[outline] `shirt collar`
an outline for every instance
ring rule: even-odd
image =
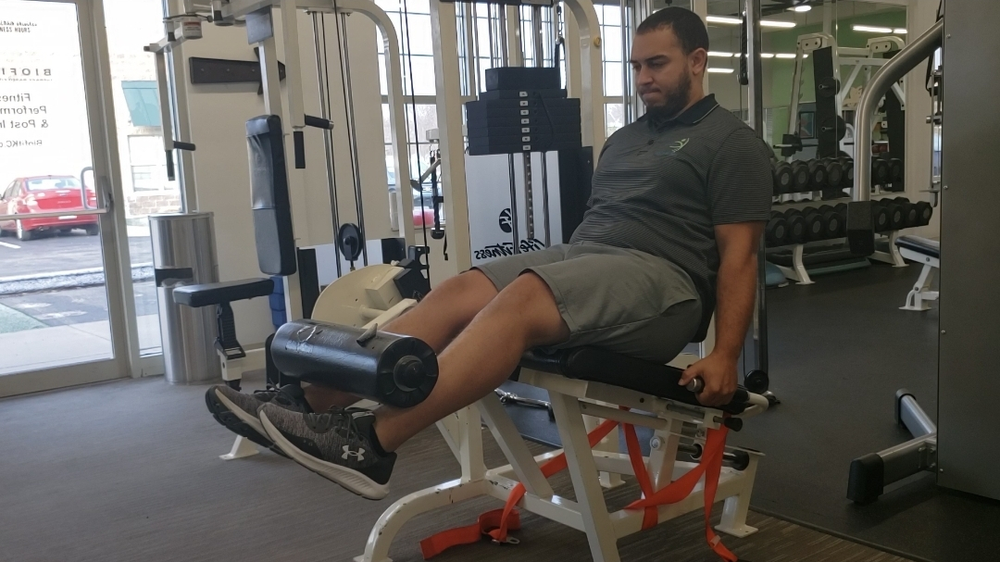
[[[710,114],[719,105],[715,98],[714,94],[708,94],[693,105],[678,115],[670,119],[661,121],[659,120],[654,121],[650,119],[650,124],[657,127],[669,126],[677,123],[685,125],[693,125],[698,123]],[[642,117],[646,118],[648,114]]]

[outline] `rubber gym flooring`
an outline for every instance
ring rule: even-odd
[[[362,552],[368,531],[381,512],[402,495],[459,476],[459,468],[436,429],[423,432],[402,449],[390,497],[380,503],[363,500],[271,453],[228,463],[217,459],[230,448],[232,436],[205,412],[202,387],[172,387],[157,379],[115,382],[0,401],[0,559],[22,562],[75,561],[243,560],[348,561]],[[994,504],[937,491],[925,477],[883,498],[878,504],[857,510],[845,498],[847,468],[852,457],[905,440],[892,420],[892,395],[899,386],[908,386],[933,414],[936,314],[896,311],[918,269],[873,268],[824,278],[812,287],[788,287],[770,291],[772,387],[784,403],[749,423],[733,441],[758,448],[768,454],[760,466],[750,522],[761,531],[744,540],[723,539],[741,558],[755,562],[883,562],[903,559],[799,525],[795,522],[935,561],[985,560],[1000,511]],[[521,546],[503,548],[485,542],[449,551],[436,560],[526,561],[590,560],[584,535],[526,514]],[[705,545],[701,515],[696,513],[620,542],[624,561],[707,562],[717,560]],[[439,530],[472,523],[480,512],[501,506],[497,501],[479,499],[405,525],[390,554],[396,562],[421,560],[416,541]],[[632,483],[608,493],[614,507],[637,496]],[[498,465],[502,457],[486,431],[487,461]],[[557,492],[566,493],[568,477],[564,473],[553,478]]]
[[[217,457],[229,450],[234,438],[205,412],[203,386],[171,387],[158,377],[147,380],[115,382],[0,401],[0,560],[15,562],[217,562],[228,561],[347,562],[362,553],[371,526],[392,502],[408,493],[461,476],[458,466],[437,430],[424,431],[402,448],[390,495],[385,501],[366,501],[270,452],[227,463]],[[752,562],[900,562],[904,559],[753,512],[748,520],[761,531],[743,540],[723,539],[740,557]],[[441,555],[435,561],[538,562],[591,560],[584,534],[526,514],[520,545],[499,547],[486,542],[456,548]],[[706,545],[701,513],[693,513],[620,542],[623,560],[631,562],[718,562]],[[496,500],[474,500],[405,525],[389,554],[395,562],[421,561],[418,540],[443,529],[473,523],[481,512],[503,505]],[[637,487],[632,483],[609,492],[609,504],[617,507],[637,497]],[[501,465],[501,452],[485,430],[487,462]],[[570,496],[566,472],[552,478],[557,492]]]

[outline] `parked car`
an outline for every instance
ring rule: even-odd
[[[92,187],[83,188],[78,178],[71,176],[51,176],[19,177],[9,184],[0,194],[0,215],[22,215],[26,218],[0,220],[0,236],[5,232],[14,232],[19,240],[25,241],[34,238],[38,233],[46,231],[67,232],[75,228],[80,228],[90,235],[96,235],[99,231],[97,215],[76,215],[74,212],[97,208],[96,195]],[[40,218],[31,218],[31,214],[51,213],[54,212],[67,213],[56,217]]]

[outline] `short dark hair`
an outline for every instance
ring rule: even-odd
[[[688,9],[677,7],[667,7],[655,12],[644,20],[637,28],[636,34],[648,33],[666,27],[670,27],[679,40],[683,51],[686,56],[695,50],[701,48],[707,51],[709,47],[709,37],[705,24],[699,16]]]

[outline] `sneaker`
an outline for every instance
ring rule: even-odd
[[[264,404],[257,414],[269,438],[287,455],[306,468],[367,499],[382,499],[389,493],[388,483],[397,454],[379,455],[373,446],[370,437],[375,418],[373,411],[359,408],[331,408],[326,414],[298,413],[270,404]]]
[[[298,385],[287,385],[279,390],[271,389],[255,391],[251,394],[242,393],[226,385],[214,385],[206,393],[206,403],[210,412],[217,421],[228,429],[263,447],[271,448],[280,453],[263,428],[257,416],[257,412],[262,405],[269,404],[295,412],[312,412],[305,399],[303,391]]]

